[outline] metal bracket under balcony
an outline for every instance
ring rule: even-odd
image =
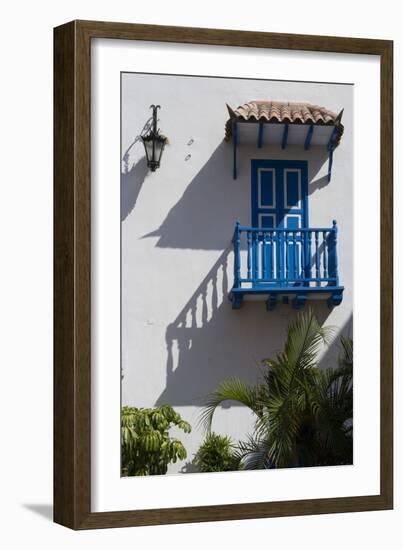
[[[342,302],[344,287],[339,285],[337,250],[337,225],[334,220],[332,228],[275,229],[243,227],[237,222],[233,238],[234,252],[234,284],[229,295],[233,309],[239,309],[245,299],[265,299],[267,310],[273,310],[279,301],[286,303],[291,302],[294,308],[301,309],[309,299],[326,299],[329,307],[338,306]]]

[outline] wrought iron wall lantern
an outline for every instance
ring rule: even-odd
[[[145,135],[141,137],[145,150],[147,162],[147,165],[153,173],[159,167],[163,151],[167,141],[166,137],[159,133],[159,129],[157,127],[157,110],[162,107],[159,105],[151,105],[150,108],[153,109],[153,121],[151,130]]]

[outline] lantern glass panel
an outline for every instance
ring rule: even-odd
[[[147,162],[153,161],[153,140],[152,136],[148,136],[144,138],[143,137],[143,142],[147,159]]]
[[[159,165],[163,150],[165,145],[166,139],[161,136],[157,136],[155,142],[155,159]]]

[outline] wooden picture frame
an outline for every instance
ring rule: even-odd
[[[73,529],[83,529],[256,518],[391,509],[393,505],[393,395],[392,360],[393,316],[393,237],[392,233],[393,167],[393,42],[383,40],[299,35],[85,21],[73,21],[54,29],[54,344],[54,521]],[[90,500],[91,460],[91,382],[90,363],[91,351],[90,232],[91,210],[90,181],[90,124],[91,42],[92,38],[104,38],[229,46],[362,54],[380,56],[381,72],[381,137],[381,205],[381,267],[381,396],[380,495],[271,502],[92,513]]]

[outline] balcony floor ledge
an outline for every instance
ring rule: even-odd
[[[338,305],[342,302],[344,287],[340,286],[310,287],[299,287],[291,286],[275,287],[261,286],[263,287],[239,288],[233,288],[229,294],[229,299],[232,303],[232,309],[240,309],[244,300],[247,301],[266,301],[266,307],[268,311],[274,310],[278,302],[287,303],[291,302],[295,309],[302,309],[308,300],[327,300],[328,306],[331,308]]]

